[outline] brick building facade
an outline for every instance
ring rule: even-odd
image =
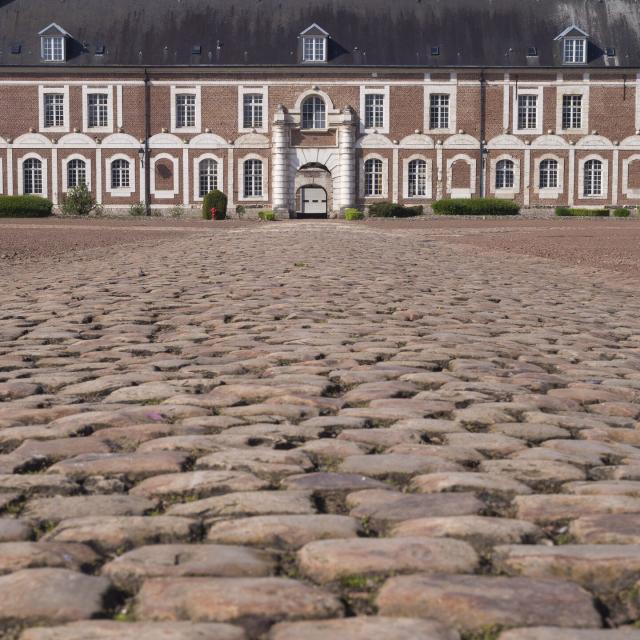
[[[121,27],[134,18],[121,0],[114,1],[113,16],[86,16],[88,1],[75,13],[73,3],[12,1],[0,9],[3,47],[0,65],[0,194],[39,193],[58,203],[66,190],[83,180],[105,208],[126,209],[131,203],[146,202],[153,208],[198,207],[204,193],[216,187],[228,194],[230,211],[273,208],[284,214],[337,215],[349,206],[364,207],[381,200],[425,205],[444,197],[496,196],[515,200],[526,207],[637,205],[640,199],[640,58],[637,41],[640,8],[634,0],[580,3],[567,15],[540,5],[542,16],[524,12],[504,0],[500,15],[475,15],[479,2],[452,0],[450,12],[464,7],[470,24],[494,23],[492,50],[475,35],[463,46],[452,36],[446,8],[430,15],[442,28],[431,36],[407,24],[387,53],[376,49],[375,33],[356,37],[340,33],[344,20],[312,5],[290,25],[290,39],[272,24],[279,36],[265,45],[263,65],[251,59],[255,49],[232,51],[225,60],[212,60],[226,45],[190,27],[172,53],[161,32],[143,40],[150,54],[124,43]],[[183,11],[205,10],[221,3],[193,0]],[[276,40],[292,59],[282,60],[273,51]],[[159,13],[175,8],[168,0],[155,3]],[[507,18],[509,31],[502,35],[498,26]],[[411,4],[413,11],[435,11],[428,1],[422,10]],[[357,32],[360,17],[354,14],[350,26]],[[94,23],[106,19],[114,32]],[[180,60],[178,46],[191,52]]]

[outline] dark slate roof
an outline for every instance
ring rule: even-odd
[[[573,24],[590,34],[589,66],[640,67],[640,0],[0,0],[0,66],[51,65],[40,61],[39,31],[55,22],[72,35],[66,66],[142,66],[213,65],[218,66],[299,65],[299,34],[314,22],[330,33],[329,65],[349,66],[490,67],[561,66],[561,45],[553,39]],[[606,47],[614,47],[616,56],[608,59],[603,54]],[[526,56],[529,47],[536,47],[538,56]],[[105,45],[105,55],[96,55],[98,45]],[[432,55],[432,47],[440,47],[440,56]]]

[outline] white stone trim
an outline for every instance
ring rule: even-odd
[[[374,133],[388,134],[390,129],[390,85],[378,86],[362,85],[360,88],[360,96],[359,127],[361,133]],[[383,127],[365,127],[365,105],[366,95],[375,94],[383,94]]]
[[[424,85],[424,120],[423,131],[434,133],[455,133],[457,126],[457,84],[451,83],[429,83]],[[433,94],[444,94],[449,95],[449,124],[448,128],[430,128],[430,96]]]
[[[193,161],[193,202],[202,202],[203,198],[199,196],[199,165],[202,160],[211,159],[217,162],[217,187],[220,191],[224,191],[224,158],[211,153],[204,153],[192,159]]]
[[[3,166],[4,166],[2,158],[0,158],[0,194],[4,194],[5,193],[4,186],[4,180],[5,178],[3,170]]]
[[[506,132],[509,128],[510,116],[510,77],[509,73],[504,73],[503,90],[503,128]]]
[[[36,153],[32,152],[24,155],[18,160],[18,195],[24,195],[24,170],[23,166],[25,161],[32,158],[40,160],[42,164],[42,170],[43,192],[40,194],[32,194],[35,195],[39,195],[45,198],[48,198],[48,160]]]
[[[118,84],[116,88],[117,115],[117,127],[122,129],[124,120],[123,99],[123,84]]]
[[[592,199],[605,200],[608,198],[608,191],[609,187],[608,183],[609,167],[609,163],[607,159],[597,154],[591,154],[582,158],[581,157],[578,163],[578,188],[579,198],[588,200]],[[599,160],[602,164],[602,193],[599,195],[591,195],[585,196],[584,191],[584,165],[591,160]]]
[[[157,199],[173,199],[179,192],[179,159],[167,153],[162,153],[153,156],[150,161],[150,193]],[[173,188],[169,190],[156,190],[156,163],[161,160],[170,160],[173,166]]]
[[[451,195],[452,198],[470,198],[476,193],[476,160],[468,155],[466,154],[458,154],[453,157],[448,159],[446,164],[447,168],[447,181],[446,192]],[[452,187],[453,167],[454,163],[459,162],[464,162],[469,166],[470,178],[470,186],[468,189]]]
[[[113,85],[98,87],[82,85],[82,99],[83,131],[90,133],[112,133],[114,129],[113,124],[114,120],[113,113]],[[107,94],[107,127],[88,127],[88,96],[91,94]]]
[[[259,154],[250,153],[238,159],[237,164],[239,180],[238,191],[238,200],[241,202],[268,202],[269,163],[268,158],[260,156]],[[248,160],[260,160],[262,163],[262,196],[244,196],[244,162]]]
[[[118,153],[105,159],[105,176],[106,180],[105,191],[113,197],[129,197],[136,191],[136,173],[137,159],[122,153]],[[116,160],[127,160],[129,163],[129,179],[130,185],[126,188],[121,188],[113,189],[111,185],[111,165]]]
[[[249,133],[253,132],[260,133],[268,133],[269,129],[269,114],[268,89],[267,85],[254,86],[248,85],[246,86],[242,85],[238,87],[238,133]],[[258,94],[262,95],[262,102],[263,116],[262,118],[263,126],[259,128],[244,127],[244,96],[248,94]]]
[[[389,190],[389,163],[388,159],[381,155],[376,153],[367,153],[362,159],[359,165],[359,196],[367,201],[384,200],[388,198]],[[369,195],[365,195],[365,163],[371,159],[377,159],[382,161],[382,194],[373,196]]]
[[[587,134],[589,130],[589,99],[590,93],[589,84],[584,85],[558,85],[556,92],[556,132],[560,134]],[[582,96],[582,102],[581,127],[576,129],[563,129],[562,125],[563,105],[563,95],[578,95]]]
[[[92,168],[91,160],[81,154],[76,153],[68,156],[62,160],[62,193],[68,193],[68,163],[73,160],[81,160],[85,162],[86,174],[86,186],[91,192],[92,184]]]
[[[497,197],[512,198],[520,192],[521,173],[520,160],[517,158],[509,154],[503,154],[491,158],[490,163],[490,193],[494,194]],[[496,188],[497,163],[503,160],[510,160],[514,166],[514,185],[510,188]]]
[[[70,126],[69,90],[69,84],[62,86],[50,86],[38,85],[39,116],[39,131],[44,132],[70,132]],[[63,94],[63,103],[64,123],[64,127],[45,127],[45,119],[44,98],[46,94],[59,94]]]
[[[640,198],[640,188],[629,188],[629,167],[634,162],[640,162],[640,154],[634,154],[624,159],[622,165],[622,192],[624,196],[630,199],[636,199]]]
[[[433,181],[432,166],[432,160],[421,154],[415,154],[403,159],[403,198],[407,200],[414,200],[418,201],[423,200],[430,200],[432,197],[432,185]],[[424,196],[409,196],[408,190],[409,186],[409,164],[414,160],[423,160],[426,164],[426,192]]]
[[[171,120],[170,127],[170,131],[177,134],[188,133],[200,133],[202,128],[201,93],[201,85],[193,85],[185,86],[172,84],[170,88],[170,114]],[[191,127],[176,127],[176,99],[178,95],[186,95],[195,95],[195,126]]]
[[[532,87],[519,85],[517,91],[514,89],[512,102],[513,118],[512,129],[514,133],[524,135],[541,135],[543,130],[543,122],[544,112],[543,108],[544,100],[544,86],[538,86]],[[518,98],[525,95],[533,95],[537,96],[536,109],[536,127],[531,129],[518,129]]]
[[[534,184],[534,193],[541,199],[557,199],[564,192],[564,158],[551,153],[546,153],[534,159],[534,170],[533,174]],[[540,169],[541,163],[545,160],[555,160],[558,164],[558,184],[557,188],[540,188]]]
[[[321,90],[318,88],[312,88],[314,89],[309,89],[300,94],[297,99],[293,110],[289,113],[296,113],[300,116],[301,106],[305,99],[311,96],[316,96],[321,97],[325,102],[327,116],[330,113],[338,113],[330,97],[326,92]]]

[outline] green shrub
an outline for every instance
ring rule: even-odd
[[[175,205],[175,206],[170,207],[168,211],[168,216],[174,218],[181,218],[185,215],[185,211],[183,207],[179,205]]]
[[[419,216],[423,214],[423,209],[422,205],[414,206],[403,206],[396,203],[386,202],[381,202],[370,205],[368,211],[369,215],[373,217],[390,217],[399,218]]]
[[[219,190],[213,190],[205,195],[203,201],[203,206],[202,211],[204,219],[211,220],[212,216],[211,210],[215,207],[217,210],[216,219],[225,219],[226,217],[228,197],[221,191]]]
[[[274,221],[276,220],[276,216],[274,212],[270,210],[266,210],[264,211],[260,211],[258,214],[259,219],[265,221]]]
[[[246,211],[245,207],[243,205],[240,205],[236,206],[236,213],[238,217],[239,218],[243,218],[244,215]]]
[[[565,216],[582,217],[608,217],[610,213],[608,209],[594,209],[580,208],[558,207],[555,209],[556,216],[567,217]]]
[[[611,214],[615,217],[625,218],[630,216],[631,212],[629,209],[623,208],[616,208]]]
[[[344,216],[345,220],[360,220],[365,217],[363,212],[357,209],[353,208],[349,208],[344,211]]]
[[[50,200],[37,196],[32,195],[14,196],[6,196],[0,196],[0,217],[45,217],[51,215],[53,204]]]
[[[129,215],[138,217],[143,216],[147,214],[145,203],[141,202],[137,202],[139,203],[134,203],[130,205],[129,210]]]
[[[469,199],[445,199],[437,201],[433,205],[433,210],[435,214],[442,215],[482,215],[486,216],[515,215],[519,214],[520,208],[518,204],[512,201],[494,198],[471,198]]]
[[[85,183],[81,183],[70,189],[67,193],[63,195],[60,209],[64,215],[78,215],[82,216],[87,215],[95,208],[96,202]]]

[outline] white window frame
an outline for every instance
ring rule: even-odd
[[[490,191],[497,197],[513,198],[520,190],[520,162],[518,158],[508,154],[502,154],[494,158],[491,158],[490,171]],[[513,163],[514,179],[513,187],[506,187],[498,188],[496,184],[497,172],[497,164],[502,161],[510,161]]]
[[[184,86],[172,85],[170,90],[171,106],[171,111],[170,115],[171,119],[170,127],[170,131],[177,134],[190,133],[201,133],[201,121],[202,117],[201,106],[201,85],[194,86]],[[176,127],[177,106],[176,101],[178,95],[191,95],[195,96],[195,125],[192,127]]]
[[[158,199],[172,199],[178,195],[180,187],[179,172],[179,159],[167,153],[161,153],[152,157],[150,163],[150,189],[151,195]],[[156,163],[161,160],[168,160],[172,163],[173,171],[173,188],[168,190],[156,190]]]
[[[564,159],[559,156],[552,154],[545,154],[534,159],[534,171],[533,178],[534,192],[541,199],[556,199],[564,192]],[[540,187],[540,168],[543,161],[552,159],[558,163],[558,184],[556,188],[548,187],[544,188]]]
[[[368,201],[376,201],[388,198],[389,188],[389,160],[380,154],[370,153],[363,157],[359,165],[359,193],[360,197]],[[373,159],[382,161],[382,193],[379,195],[365,195],[365,165],[368,160],[375,160]]]
[[[640,154],[635,153],[624,159],[622,163],[622,192],[625,197],[636,200],[640,197],[640,187],[632,188],[629,187],[629,179],[630,165],[635,162],[640,162]]]
[[[56,87],[39,85],[38,89],[39,99],[39,131],[46,133],[49,132],[63,132],[65,133],[70,131],[69,89],[69,85],[59,86]],[[63,94],[63,100],[64,127],[45,127],[45,94]]]
[[[80,160],[85,162],[86,172],[86,186],[90,192],[92,188],[92,173],[91,175],[92,168],[92,164],[90,159],[80,154],[71,154],[63,159],[62,164],[62,192],[66,194],[69,190],[68,181],[68,163],[74,160]]]
[[[376,133],[389,134],[390,112],[390,85],[382,86],[360,86],[360,130],[364,133]],[[383,123],[381,127],[366,127],[366,95],[383,95]]]
[[[269,130],[269,115],[268,92],[268,85],[261,86],[242,86],[238,87],[238,131],[241,133],[249,133],[255,131],[259,133],[267,133]],[[253,94],[262,95],[262,107],[263,111],[262,124],[261,128],[244,127],[244,96]]]
[[[130,197],[136,192],[136,158],[120,153],[105,159],[105,174],[106,186],[105,190],[113,197]],[[129,187],[112,189],[112,181],[111,164],[117,160],[125,160],[129,162]]]
[[[301,131],[321,132],[328,131],[329,125],[328,121],[329,119],[329,106],[324,96],[317,93],[311,93],[303,98],[300,103],[300,127]],[[307,102],[315,99],[320,100],[324,105],[324,127],[304,127],[304,107]],[[315,122],[315,115],[314,120]]]
[[[238,200],[245,202],[268,202],[268,182],[269,174],[268,159],[257,154],[248,154],[238,160],[238,174],[239,178],[238,189]],[[244,191],[244,163],[248,160],[258,160],[262,161],[262,195],[258,196],[245,196]]]
[[[403,198],[407,200],[418,201],[432,199],[432,184],[433,180],[432,167],[432,161],[423,155],[415,154],[408,157],[403,160]],[[425,195],[409,196],[409,166],[411,162],[416,160],[420,160],[426,162],[426,172]]]
[[[477,177],[476,170],[476,159],[464,153],[460,153],[448,159],[446,163],[447,171],[447,180],[446,193],[451,194],[451,198],[470,198],[475,194]],[[468,167],[470,178],[468,188],[453,187],[453,166],[458,162],[464,162]]]
[[[542,135],[543,120],[544,86],[532,87],[526,87],[520,86],[517,91],[513,91],[513,130],[515,134],[530,135]],[[519,129],[519,97],[533,95],[537,97],[536,104],[536,128]]]
[[[41,59],[45,62],[66,62],[66,37],[62,35],[57,35],[53,36],[43,35],[41,38]],[[45,57],[46,43],[47,40],[51,41],[51,51],[55,53],[55,48],[54,41],[58,41],[61,46],[61,57]]]
[[[589,131],[589,101],[590,93],[588,85],[567,85],[558,87],[556,93],[557,97],[556,108],[556,132],[567,134],[579,134],[586,135]],[[581,127],[574,129],[563,129],[563,101],[565,95],[582,95],[582,110]]]
[[[562,54],[563,64],[574,65],[586,64],[587,56],[588,43],[586,38],[582,37],[565,37],[562,41]],[[576,54],[577,43],[582,43],[582,55],[581,59],[577,59]]]
[[[36,153],[27,153],[19,159],[18,166],[18,195],[24,195],[24,162],[30,159],[38,159],[41,163],[42,169],[43,191],[41,194],[28,194],[31,195],[37,195],[46,198],[48,197],[48,160]]]
[[[609,163],[607,159],[597,154],[592,154],[580,159],[578,165],[579,172],[578,175],[578,180],[579,198],[586,200],[606,200],[608,197],[608,193]],[[599,160],[602,164],[602,172],[601,176],[602,184],[602,192],[598,195],[585,195],[585,191],[584,168],[586,163],[591,160]]]
[[[424,94],[424,116],[423,129],[425,132],[448,133],[456,133],[457,121],[457,87],[451,83],[445,84],[434,84],[430,83],[425,85]],[[431,95],[449,95],[449,125],[446,129],[442,128],[438,128],[432,129],[430,126],[431,122],[430,113]]]
[[[223,158],[212,153],[205,153],[194,158],[193,159],[193,200],[196,202],[202,202],[203,198],[199,195],[200,190],[199,177],[200,179],[199,170],[200,162],[204,160],[212,160],[217,162],[217,175],[218,189],[224,192],[224,160]],[[242,188],[244,188],[244,182],[242,182]],[[263,188],[264,186],[264,178],[263,180]]]
[[[323,35],[304,35],[302,38],[302,63],[327,63],[327,42],[328,38]],[[310,40],[312,44],[312,53],[311,57],[307,57],[307,44]],[[321,57],[317,57],[317,50],[316,46],[321,40],[322,48]]]
[[[83,85],[82,88],[83,112],[83,131],[88,132],[103,132],[110,133],[114,131],[113,98],[113,85],[98,87]],[[88,102],[90,94],[107,94],[107,125],[103,127],[89,127],[89,107]]]

